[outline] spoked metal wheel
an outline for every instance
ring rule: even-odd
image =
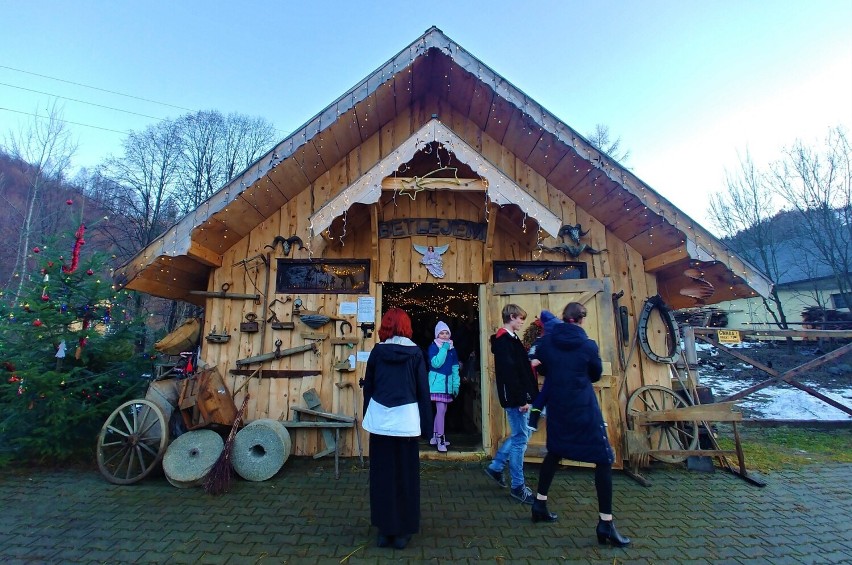
[[[662,411],[675,408],[684,408],[689,406],[683,399],[670,389],[661,386],[649,385],[637,389],[630,397],[627,404],[628,427],[644,433],[650,447],[649,455],[660,461],[670,463],[680,463],[688,457],[671,451],[696,450],[699,440],[699,422],[667,421],[646,421],[635,416],[644,413]]]
[[[97,458],[99,469],[106,479],[115,484],[125,485],[134,483],[146,477],[161,461],[165,453],[169,439],[167,422],[161,409],[151,401],[144,399],[135,399],[127,402],[118,407],[108,418],[100,431],[97,447]]]

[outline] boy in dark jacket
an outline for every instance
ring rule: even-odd
[[[506,486],[503,476],[503,470],[508,465],[511,478],[511,496],[525,504],[532,504],[535,497],[532,491],[526,486],[523,471],[523,461],[529,438],[528,421],[530,405],[538,393],[538,386],[525,348],[517,333],[524,324],[527,314],[522,308],[515,304],[507,304],[502,311],[503,327],[490,337],[491,350],[494,356],[497,393],[501,405],[505,410],[510,429],[510,435],[498,449],[493,460],[484,471],[501,486]]]

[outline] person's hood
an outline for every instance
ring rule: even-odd
[[[504,336],[511,335],[509,331],[506,328],[502,327],[497,330],[496,334],[491,335],[489,338],[490,343],[492,352],[494,347],[497,340]]]
[[[411,357],[421,351],[414,342],[407,338],[399,337],[393,337],[377,345],[374,350],[379,356],[380,360],[389,364],[406,364]]]
[[[578,348],[588,341],[588,336],[581,326],[571,323],[560,323],[554,324],[548,332],[551,336],[552,342],[556,348],[566,350],[573,350]]]
[[[539,318],[540,318],[545,333],[550,333],[555,325],[563,322],[559,319],[554,314],[547,310],[542,310]]]

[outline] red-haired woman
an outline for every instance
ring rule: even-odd
[[[432,410],[425,362],[421,349],[411,340],[412,334],[411,319],[402,309],[392,308],[386,312],[382,318],[378,334],[381,341],[373,348],[368,359],[364,381],[364,405],[363,428],[370,433],[370,495],[371,521],[379,530],[377,546],[402,549],[419,530],[420,514],[419,437],[432,431]]]

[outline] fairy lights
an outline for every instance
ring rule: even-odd
[[[383,293],[383,301],[387,307],[398,307],[413,315],[421,313],[436,313],[449,317],[465,321],[476,319],[478,310],[478,293],[467,290],[463,287],[475,285],[451,285],[439,283],[435,284],[413,283],[409,285],[400,285],[399,290]]]

